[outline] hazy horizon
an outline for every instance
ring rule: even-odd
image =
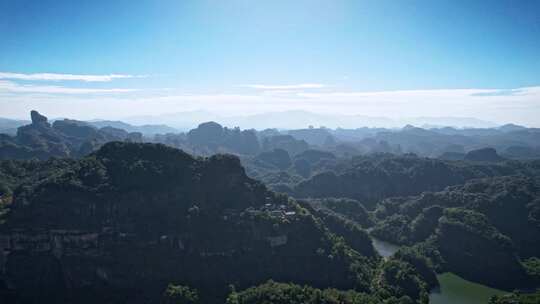
[[[69,117],[51,116],[44,112],[39,113],[47,116],[50,121],[69,119],[91,122],[108,121],[116,121],[130,124],[134,126],[153,125],[165,125],[183,131],[195,128],[201,123],[213,121],[228,127],[239,127],[243,129],[253,129],[260,130],[272,128],[277,129],[301,129],[311,127],[317,128],[321,127],[335,129],[377,128],[400,129],[408,125],[425,128],[453,127],[458,129],[465,128],[494,128],[513,123],[509,122],[502,124],[478,119],[471,117],[399,117],[395,118],[379,116],[367,116],[351,114],[338,115],[332,114],[317,113],[299,110],[269,112],[244,115],[224,115],[214,112],[197,110],[193,111],[170,113],[159,115],[153,115],[130,116],[106,119],[101,118],[85,119],[77,117]],[[30,113],[27,113],[27,117],[17,118],[0,117],[10,119],[30,122]]]

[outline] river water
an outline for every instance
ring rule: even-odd
[[[468,281],[452,273],[444,273],[437,276],[440,286],[441,287],[434,290],[430,293],[430,304],[452,304],[456,303],[463,304],[487,304],[490,297],[494,295],[501,295],[509,292],[507,292],[491,288],[484,285]]]
[[[487,304],[490,297],[494,295],[501,295],[508,292],[491,288],[484,285],[468,281],[452,273],[445,273],[437,275],[440,287],[431,291],[429,298],[429,304]],[[398,250],[400,246],[383,241],[372,237],[372,242],[375,249],[382,257],[386,259]]]
[[[386,259],[387,258],[394,254],[398,250],[400,246],[383,241],[372,237],[372,242],[375,249],[382,257]]]

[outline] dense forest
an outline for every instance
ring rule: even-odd
[[[510,292],[490,299],[490,303],[538,303],[538,294],[531,293],[540,285],[540,162],[533,153],[517,157],[506,152],[518,142],[534,150],[538,130],[512,126],[490,129],[448,129],[426,130],[409,126],[399,131],[309,129],[284,131],[230,129],[209,121],[186,133],[145,134],[72,120],[57,120],[50,124],[46,117],[32,111],[32,124],[20,126],[15,136],[0,135],[0,249],[0,300],[16,303],[351,303],[428,303],[430,291],[439,285],[437,274],[451,271],[462,278]],[[402,247],[384,259],[373,245],[373,237]],[[426,141],[439,148],[447,143],[456,151],[437,151],[422,144]]]
[[[415,271],[414,264],[419,262],[428,270],[427,261],[399,255],[383,263],[365,234],[349,246],[345,240],[350,237],[343,232],[351,228],[346,223],[336,222],[328,225],[292,199],[267,190],[263,184],[247,177],[237,157],[218,155],[205,159],[195,158],[181,151],[161,145],[125,143],[109,143],[88,157],[75,161],[52,160],[43,162],[2,161],[3,204],[1,234],[3,241],[4,297],[31,303],[42,300],[86,302],[105,301],[152,301],[169,282],[181,282],[200,291],[200,298],[205,302],[218,302],[226,296],[229,285],[245,288],[268,279],[295,282],[321,288],[353,289],[365,293],[375,291],[383,298],[408,298],[426,302],[430,284],[436,284]],[[365,232],[357,227],[360,237]]]

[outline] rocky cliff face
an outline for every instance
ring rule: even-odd
[[[242,131],[238,128],[230,129],[215,122],[207,122],[201,124],[196,128],[189,131],[187,135],[187,140],[194,150],[199,152],[204,155],[216,153],[222,151],[226,151],[243,155],[253,155],[259,152],[260,146],[256,134],[254,130],[244,130]]]
[[[32,125],[39,127],[39,126],[44,127],[50,127],[50,125],[46,116],[42,115],[38,112],[34,110],[32,110],[30,114],[31,115],[31,119]]]
[[[74,163],[55,176],[30,185],[21,185],[15,192],[5,224],[0,226],[0,240],[3,293],[34,304],[41,301],[89,303],[106,302],[153,302],[168,282],[182,282],[198,288],[210,297],[226,295],[229,283],[243,288],[270,279],[301,282],[319,286],[367,288],[369,273],[353,270],[352,264],[363,261],[366,269],[375,266],[368,259],[344,246],[337,248],[331,236],[308,212],[286,197],[269,192],[262,184],[248,178],[236,157],[219,155],[206,159],[196,159],[181,151],[160,145],[142,144],[109,143],[90,156]]]

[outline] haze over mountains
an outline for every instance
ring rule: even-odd
[[[501,125],[491,122],[469,117],[423,117],[399,118],[377,117],[358,115],[343,115],[321,114],[298,110],[294,111],[272,112],[250,115],[228,116],[201,110],[149,116],[129,116],[116,120],[93,119],[85,121],[97,127],[107,126],[120,128],[132,132],[140,132],[144,134],[171,133],[190,130],[205,122],[214,121],[228,127],[239,127],[245,129],[251,129],[262,130],[270,128],[277,128],[276,122],[280,122],[279,129],[301,129],[310,126],[318,127],[354,129],[363,127],[378,128],[401,128],[407,125],[412,125],[427,128],[447,127],[464,128],[493,128]],[[15,134],[17,127],[27,124],[28,120],[4,118],[0,117],[0,133]],[[51,121],[60,120],[64,118],[50,118]]]
[[[276,128],[276,122],[279,122],[279,129],[294,129],[305,128],[310,125],[315,127],[324,126],[330,128],[356,128],[365,127],[398,128],[408,125],[436,127],[443,127],[448,126],[460,128],[484,128],[497,127],[496,123],[468,117],[404,117],[394,118],[357,115],[321,114],[300,110],[294,111],[270,112],[248,115],[224,116],[224,115],[207,111],[197,111],[183,112],[151,116],[144,116],[126,117],[121,120],[137,125],[146,124],[165,124],[181,130],[186,130],[194,128],[199,124],[208,121],[214,121],[228,127],[238,127],[246,129],[255,129],[260,130],[270,128]]]
[[[413,153],[424,156],[457,160],[466,158],[468,153],[473,150],[491,148],[508,158],[532,158],[539,154],[538,140],[540,136],[539,129],[510,124],[492,128],[415,127],[410,125],[400,128],[340,128],[316,127],[312,126],[295,129],[283,129],[269,128],[257,130],[253,128],[245,129],[227,127],[215,122],[204,122],[184,132],[164,124],[135,126],[121,121],[79,121],[70,119],[54,120],[51,125],[45,116],[41,116],[37,111],[32,111],[32,123],[26,126],[21,126],[26,121],[3,120],[4,129],[0,131],[1,136],[0,156],[12,158],[18,150],[20,158],[31,158],[34,152],[38,158],[53,156],[82,156],[98,148],[107,141],[120,140],[155,142],[167,144],[197,154],[208,155],[220,152],[227,152],[243,155],[252,155],[278,148],[286,150],[289,154],[294,155],[313,148],[327,151],[343,156],[352,156],[379,152],[392,153]],[[245,118],[244,123],[259,121],[259,125],[270,124],[274,118],[270,113],[270,118],[264,115]],[[297,116],[313,119],[318,117],[305,112],[288,112],[274,114],[279,116],[286,115],[291,119]],[[38,121],[36,117],[43,117],[44,122]],[[498,155],[490,158],[497,159]]]

